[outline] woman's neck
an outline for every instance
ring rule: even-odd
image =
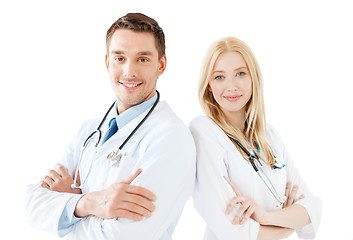
[[[225,115],[227,119],[232,125],[236,127],[243,133],[244,133],[245,129],[245,110],[244,112],[240,111],[236,111],[238,112],[229,113],[231,112],[224,112]]]

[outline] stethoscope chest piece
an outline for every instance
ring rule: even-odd
[[[120,159],[121,159],[122,155],[119,151],[113,151],[109,153],[107,157],[107,158],[110,162],[111,167],[112,166],[118,163],[119,163]]]

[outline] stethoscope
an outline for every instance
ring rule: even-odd
[[[71,186],[71,188],[78,189],[82,189],[85,181],[91,170],[92,166],[92,161],[90,167],[85,179],[81,184],[80,187],[76,185],[77,181],[77,177],[80,165],[84,151],[87,148],[88,144],[95,134],[99,134],[98,135],[97,141],[95,145],[96,150],[100,142],[102,135],[102,133],[100,129],[102,126],[113,107],[116,105],[116,100],[110,107],[106,113],[95,131],[92,132],[86,139],[83,144],[83,146],[81,150],[80,156],[76,170],[75,175],[74,182]],[[160,96],[159,92],[156,90],[157,95],[157,99],[156,100],[151,108],[145,116],[133,130],[125,140],[120,146],[117,151],[112,151],[107,157],[108,160],[110,160],[112,166],[118,163],[120,160],[122,156],[121,151],[126,144],[134,134],[147,119],[151,114],[159,102]]]
[[[233,138],[232,138],[237,144],[244,152],[249,158],[249,161],[255,171],[265,184],[277,201],[281,204],[285,203],[286,199],[286,196],[280,196],[277,192],[275,188],[270,180],[263,170],[262,165],[259,159],[259,158],[253,150],[252,154],[237,140]],[[283,168],[286,164],[280,164],[276,161],[274,165],[273,164],[273,169],[279,169]],[[258,166],[256,165],[256,161],[260,165]]]

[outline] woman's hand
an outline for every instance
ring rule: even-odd
[[[68,193],[81,194],[81,189],[74,189],[70,186],[74,183],[74,179],[70,176],[65,167],[60,164],[57,164],[56,167],[58,171],[58,172],[54,170],[50,170],[48,173],[40,183],[41,186],[50,190],[58,192],[64,192]],[[79,174],[80,173],[78,173],[76,185],[78,186],[80,185]],[[76,174],[76,170],[75,168],[75,172]]]
[[[238,210],[232,222],[232,224],[244,224],[249,218],[250,217],[256,221],[261,224],[266,224],[267,219],[268,217],[268,213],[259,205],[252,199],[248,197],[241,195],[240,191],[237,188],[230,180],[225,177],[224,177],[227,182],[229,183],[236,195],[236,197],[232,198],[232,199],[228,205],[226,210],[226,214],[229,214],[233,208],[237,203],[241,203],[241,206]]]
[[[293,185],[293,188],[290,187],[292,186],[291,182],[287,182],[285,191],[286,201],[283,205],[282,209],[288,207],[292,205],[296,202],[304,198],[304,196],[303,194],[301,195],[296,199],[295,198],[296,195],[298,190],[298,186],[297,185]]]

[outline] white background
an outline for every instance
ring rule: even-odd
[[[50,235],[28,227],[25,220],[23,200],[27,184],[39,181],[60,158],[64,148],[82,121],[89,118],[102,116],[115,97],[111,89],[104,63],[106,31],[115,20],[129,12],[142,12],[156,19],[166,33],[167,71],[159,78],[158,87],[162,99],[167,101],[187,125],[194,116],[202,114],[197,98],[197,86],[202,58],[210,43],[222,37],[235,36],[246,42],[257,56],[265,81],[265,104],[267,112],[267,120],[279,130],[295,163],[312,192],[323,199],[323,216],[317,239],[352,239],[353,215],[352,198],[352,109],[351,105],[353,41],[352,32],[353,14],[349,1],[223,1],[87,1],[1,1],[0,6],[0,46],[1,162],[0,174],[1,194],[0,200],[1,222],[1,233],[9,239],[57,239]],[[177,240],[202,239],[205,224],[194,209],[189,200],[173,236]]]

